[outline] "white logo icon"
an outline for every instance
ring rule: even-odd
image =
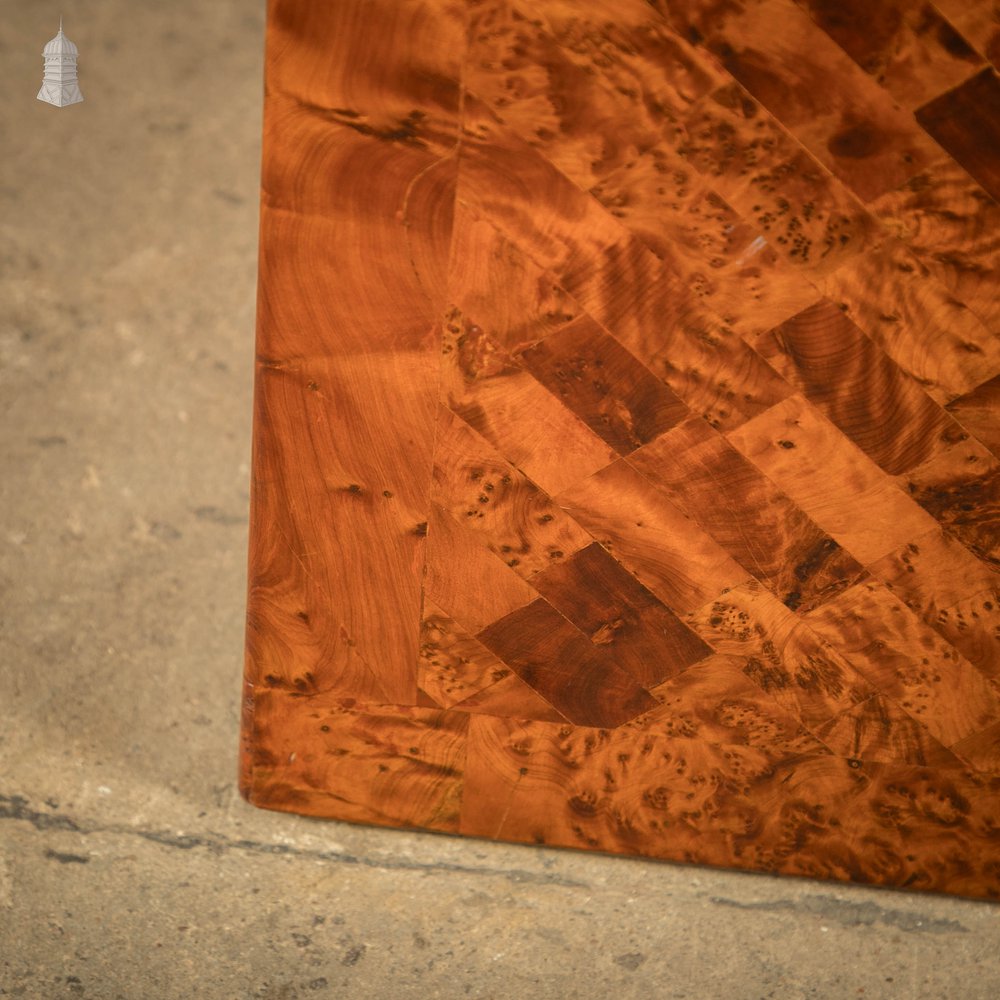
[[[44,75],[42,85],[36,99],[61,107],[83,101],[77,78],[77,64],[78,50],[76,45],[64,35],[60,17],[59,33],[45,45],[43,50],[44,66]]]

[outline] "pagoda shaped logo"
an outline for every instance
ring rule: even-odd
[[[77,66],[78,50],[76,45],[64,35],[61,17],[58,34],[45,45],[43,50],[44,66],[44,75],[42,85],[37,95],[37,99],[59,107],[81,102],[83,98],[79,86],[77,76]]]

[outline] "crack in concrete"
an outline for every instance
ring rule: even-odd
[[[816,916],[845,927],[870,926],[877,923],[907,932],[936,934],[945,933],[967,933],[969,929],[958,921],[931,917],[917,913],[883,908],[870,901],[858,903],[847,901],[813,896],[798,900],[785,900],[746,902],[720,897],[710,897],[710,903],[745,910],[804,913]]]
[[[85,835],[110,834],[133,836],[170,848],[185,850],[200,848],[219,854],[229,851],[241,851],[278,856],[286,856],[382,870],[458,874],[502,878],[518,884],[530,883],[578,889],[589,889],[588,883],[559,875],[534,872],[521,869],[505,869],[445,862],[426,862],[374,858],[337,851],[328,851],[228,836],[211,832],[204,834],[179,834],[164,830],[148,829],[120,824],[87,824],[64,814],[44,812],[31,807],[29,799],[25,795],[0,795],[0,820],[25,821],[39,831],[59,830]]]
[[[90,862],[90,857],[69,853],[65,853],[46,848],[44,855],[48,859],[57,861],[63,864],[70,864],[74,863],[81,864],[86,864]]]

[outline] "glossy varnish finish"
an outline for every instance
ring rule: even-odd
[[[989,4],[791,0],[362,0],[272,0],[269,13],[242,791],[258,805],[347,820],[1000,899],[1000,395],[997,33]]]

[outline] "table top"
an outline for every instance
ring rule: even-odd
[[[985,2],[830,4],[817,0],[536,0],[271,1],[268,22],[242,792],[257,805],[336,819],[993,898],[1000,897],[1000,299],[997,295],[1000,163],[1000,32]]]

